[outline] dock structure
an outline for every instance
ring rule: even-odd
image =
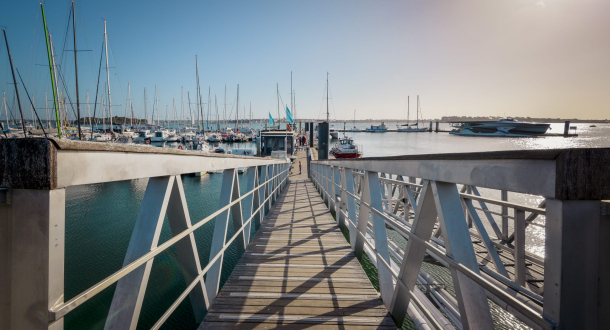
[[[297,161],[223,155],[160,148],[39,139],[2,139],[0,143],[0,274],[0,329],[64,330],[64,317],[105,290],[113,290],[107,318],[94,321],[108,329],[137,329],[154,258],[173,247],[186,287],[150,328],[160,329],[183,302],[191,308],[196,329],[389,329],[403,326],[407,319],[418,329],[485,329],[510,327],[514,321],[534,329],[605,329],[610,322],[610,183],[610,149],[574,149],[423,155],[319,161],[311,150],[297,152]],[[115,272],[66,301],[64,293],[65,223],[66,187],[143,178],[148,180],[123,264]],[[221,170],[222,178],[217,210],[202,219],[190,219],[181,175]],[[203,262],[193,234],[207,223],[214,223],[208,260]],[[241,257],[226,281],[222,283],[225,252],[230,246]],[[532,253],[531,229],[537,229],[545,250],[543,258]],[[166,218],[173,236],[159,245],[159,233]],[[535,197],[536,203],[525,203],[517,196]],[[360,262],[369,262],[374,266],[365,273]],[[430,266],[439,267],[437,275],[425,271]],[[378,292],[368,278],[378,280]],[[249,168],[239,177],[238,168]],[[300,161],[303,174],[297,174]]]
[[[351,249],[333,217],[310,180],[295,175],[289,181],[284,191],[265,219],[261,227],[215,300],[199,329],[268,329],[276,327],[290,329],[396,329],[394,322]]]

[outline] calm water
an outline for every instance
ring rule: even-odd
[[[67,188],[66,196],[66,256],[65,297],[66,301],[121,268],[148,179],[137,180]],[[554,137],[532,138],[488,138],[452,136],[446,133],[347,133],[364,149],[364,156],[388,156],[393,155],[506,150],[588,147],[610,147],[610,125],[597,124],[596,128],[590,128],[588,124],[575,124],[579,137],[572,138]],[[179,268],[174,249],[170,249],[155,258],[138,327],[142,329],[149,329],[186,287]],[[213,174],[200,177],[182,176],[191,220],[195,224],[217,209],[222,176]],[[112,286],[66,316],[66,329],[103,329],[114,291]],[[187,298],[165,324],[164,329],[193,329],[197,327]],[[213,228],[213,221],[194,232],[202,266],[207,264]],[[527,230],[527,247],[530,252],[544,256],[544,228],[530,226]],[[501,328],[521,328],[520,324],[514,322],[514,318],[496,308],[494,312],[497,326]],[[427,271],[452,291],[450,277],[445,269],[425,265]],[[222,281],[226,280],[237,260],[236,249],[229,249],[226,254]],[[508,200],[535,205],[542,200],[536,196],[510,194]],[[172,237],[167,220],[163,227],[159,244]],[[224,149],[254,147],[254,143],[242,143],[238,145],[223,145]],[[553,124],[551,132],[560,134],[563,130],[563,124]],[[499,199],[499,193],[483,189],[480,193]],[[241,190],[245,189],[244,176],[240,175]],[[389,128],[394,129],[396,123],[385,122]],[[356,124],[361,129],[371,124]],[[542,217],[537,223],[545,224]],[[336,129],[344,126],[335,124]],[[229,224],[229,238],[232,230]]]

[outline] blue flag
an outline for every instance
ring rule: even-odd
[[[294,123],[292,116],[288,107],[286,105],[286,116],[287,122],[292,123]]]
[[[269,125],[272,126],[274,125],[274,120],[269,112]]]

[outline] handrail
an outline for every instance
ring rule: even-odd
[[[286,169],[253,189],[227,205],[198,222],[188,229],[173,237],[164,243],[119,270],[71,299],[67,302],[61,303],[51,308],[49,312],[53,320],[61,318],[94,296],[150,260],[205,224],[244,199],[257,190],[264,186],[266,187],[269,183],[289,170]],[[234,234],[230,241],[232,242],[260,209],[261,205],[257,209],[244,224],[239,231]],[[224,251],[225,247],[222,251],[218,253],[214,259],[209,262],[204,274]],[[280,187],[279,185],[272,191],[274,192]],[[264,200],[267,202],[271,195]]]
[[[185,290],[168,309],[155,324],[151,329],[155,330],[160,328],[169,317],[192,290],[195,286],[203,277],[211,267],[238,236],[251,221],[260,210],[260,209],[264,207],[266,202],[272,197],[271,193],[259,206],[252,214],[248,219],[234,235],[224,244],[222,249],[216,255],[213,259],[208,262],[208,264],[199,274]],[[273,191],[274,194],[281,186],[281,183]],[[282,180],[282,183],[286,181],[287,177]],[[288,169],[282,172],[283,173],[290,170]]]
[[[546,319],[543,315],[497,287],[484,278],[467,267],[454,261],[453,258],[432,244],[417,236],[409,230],[400,225],[397,221],[389,216],[385,212],[378,210],[368,203],[364,202],[357,194],[351,193],[322,173],[318,172],[316,168],[312,166],[312,170],[316,173],[312,177],[314,181],[320,190],[323,196],[327,195],[332,202],[337,203],[334,197],[326,188],[325,184],[329,184],[335,191],[335,195],[339,195],[345,193],[353,198],[360,203],[361,210],[363,206],[383,218],[386,225],[393,224],[391,227],[403,236],[413,240],[420,244],[440,258],[447,264],[462,273],[482,287],[502,300],[517,311],[532,321],[537,325],[545,329],[555,328],[555,324],[551,321]],[[546,211],[543,209],[521,205],[463,193],[460,194],[461,199],[469,199],[496,204],[497,201],[500,206],[506,206],[521,210],[544,215]],[[389,270],[397,284],[405,286],[397,276],[390,265],[387,265],[383,258],[378,257],[377,259],[382,261],[382,264]],[[364,243],[379,257],[379,254],[362,231],[356,230],[356,233],[364,238]],[[379,178],[379,181],[401,184],[405,184],[406,182],[384,178]],[[344,218],[355,228],[357,227],[347,213],[340,210]],[[352,172],[354,176],[361,176],[363,173]],[[319,175],[325,183],[318,182]],[[413,183],[407,183],[409,186]],[[339,191],[335,190],[336,187]]]

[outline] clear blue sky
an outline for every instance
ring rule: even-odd
[[[406,118],[406,98],[411,95],[413,110],[415,95],[421,95],[423,117],[436,118],[446,115],[493,115],[547,117],[610,118],[610,88],[610,1],[593,0],[395,1],[166,1],[105,1],[77,0],[77,37],[80,50],[92,50],[79,53],[79,71],[82,103],[88,90],[93,101],[103,34],[103,19],[107,20],[111,59],[111,83],[113,114],[123,115],[129,80],[136,115],[143,118],[143,89],[147,87],[149,115],[152,109],[154,86],[158,85],[161,114],[176,100],[176,108],[180,111],[181,86],[195,99],[195,54],[199,56],[201,91],[206,102],[209,87],[218,100],[222,112],[225,83],[227,87],[228,109],[234,105],[236,85],[240,83],[240,111],[252,101],[253,118],[266,118],[269,111],[277,117],[276,82],[284,103],[290,103],[290,72],[293,71],[298,118],[323,118],[325,113],[324,92],[326,73],[330,71],[331,117],[350,119],[355,108],[358,118]],[[39,1],[3,1],[0,5],[0,26],[6,27],[14,60],[38,106],[44,104],[44,91],[51,92]],[[72,49],[71,29],[64,41],[71,2],[67,0],[45,1],[47,21],[70,93],[74,100],[73,53],[61,51]],[[3,39],[0,48],[0,92],[7,91],[10,107],[13,95],[6,49]],[[22,89],[21,100],[29,119],[29,103]]]

